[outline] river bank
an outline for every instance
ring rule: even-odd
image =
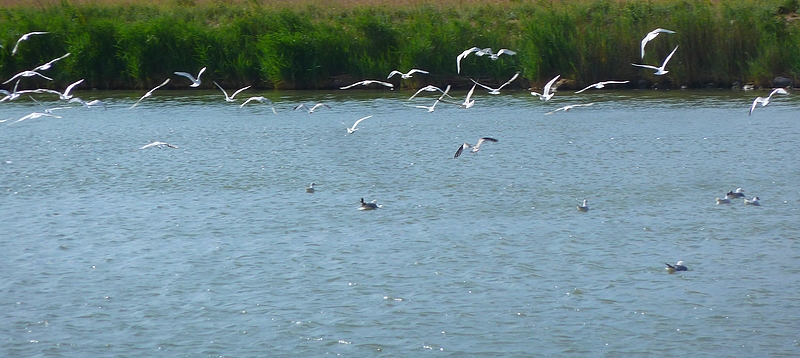
[[[308,3],[301,6],[256,1],[215,3],[184,0],[161,5],[146,3],[40,3],[36,6],[11,6],[0,9],[0,79],[6,79],[68,53],[72,54],[44,73],[55,81],[24,80],[32,86],[62,88],[80,78],[85,78],[82,88],[113,89],[138,89],[154,87],[176,71],[196,72],[206,66],[202,88],[214,88],[211,79],[227,87],[251,85],[266,89],[332,89],[366,78],[384,80],[390,71],[420,68],[431,72],[408,80],[392,79],[396,86],[419,87],[427,84],[471,86],[470,78],[498,85],[520,71],[515,87],[538,87],[558,73],[575,87],[611,79],[632,81],[630,86],[697,87],[729,87],[735,83],[769,87],[776,76],[793,79],[800,71],[800,30],[795,20],[796,1],[677,1],[638,2],[591,0],[572,2],[446,2],[439,4],[411,1],[391,7],[377,0],[364,3],[333,1],[336,6],[324,7]],[[468,56],[462,61],[462,73],[457,73],[455,57],[472,46],[513,49],[518,54],[493,61],[486,57]],[[651,70],[631,66],[631,62],[659,66],[676,45],[678,49],[667,67],[669,74],[654,77]],[[676,34],[662,34],[647,45],[645,56],[641,59],[641,38],[656,27],[674,30]],[[10,54],[19,36],[30,31],[51,32],[22,42],[16,55]],[[188,88],[189,80],[170,82],[170,88]]]

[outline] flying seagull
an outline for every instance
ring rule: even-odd
[[[427,74],[430,72],[426,71],[417,69],[412,69],[406,73],[403,73],[397,70],[390,72],[387,78],[388,79],[397,74],[401,75],[402,80],[403,79],[407,79],[411,78],[413,73],[419,72],[420,73]]]
[[[162,87],[166,85],[170,80],[168,77],[164,82],[157,86],[152,89],[143,95],[135,104],[130,107],[131,109],[135,107],[144,99],[151,96],[153,92]]]
[[[457,73],[460,73],[460,61],[471,53],[480,51],[482,50],[477,47],[472,47],[472,48],[465,50],[460,54],[458,55],[456,59],[457,67]]]
[[[276,110],[275,110],[273,102],[267,98],[266,98],[262,96],[255,96],[249,98],[243,102],[240,106],[240,108],[241,108],[248,103],[252,101],[256,101],[261,103],[265,102],[269,104],[274,114],[277,114]],[[240,90],[236,92],[242,91]],[[234,93],[235,97],[236,93]]]
[[[568,111],[576,107],[581,107],[590,106],[594,104],[595,103],[590,103],[586,104],[581,104],[569,105],[562,107],[559,108],[549,112],[545,113],[545,115],[549,115],[559,111]]]
[[[149,148],[153,147],[157,147],[161,149],[165,147],[176,149],[180,148],[179,147],[168,143],[166,142],[157,141],[150,143],[139,148],[140,150]]]
[[[610,84],[625,84],[630,82],[626,80],[627,81],[604,81],[600,82],[590,85],[583,89],[576,92],[575,91],[576,94],[581,93],[591,88],[595,88],[600,89],[605,87],[605,85]]]
[[[458,158],[462,153],[464,149],[471,148],[471,152],[473,153],[477,153],[480,149],[481,145],[485,142],[489,141],[490,142],[499,142],[496,139],[487,137],[481,137],[474,146],[467,143],[466,142],[461,145],[456,152],[454,156],[454,158]]]
[[[669,33],[674,35],[675,31],[663,29],[662,28],[658,28],[650,32],[642,39],[641,44],[641,58],[643,59],[645,55],[645,45],[650,41],[656,38],[659,34],[660,33]]]
[[[31,32],[23,35],[18,39],[12,51],[11,55],[13,56],[16,52],[20,43],[21,42],[29,39],[29,37],[33,35],[38,35],[47,34],[50,32],[34,31],[36,32]]]
[[[106,108],[106,104],[99,100],[85,101],[80,98],[76,97],[69,100],[69,103],[76,102],[81,103],[84,107],[89,108],[91,108],[96,105],[102,105],[105,110]]]
[[[414,98],[420,93],[424,91],[432,92],[437,91],[444,93],[444,91],[440,88],[432,85],[428,85],[419,89],[415,94],[411,96],[408,100],[410,100]]]
[[[21,118],[14,122],[10,123],[11,124],[17,123],[27,119],[33,119],[38,118],[44,116],[46,116],[54,118],[62,118],[59,116],[46,113],[35,112],[27,115]]]
[[[252,86],[247,86],[240,89],[234,92],[233,95],[229,96],[228,95],[226,91],[217,83],[215,81],[211,81],[224,93],[226,102],[235,102],[234,97],[241,92],[245,90],[250,88]]]
[[[59,96],[61,100],[68,100],[72,98],[74,96],[70,94],[70,93],[73,88],[78,85],[84,81],[84,78],[73,83],[68,86],[67,87],[63,93],[55,90],[46,89],[42,89],[43,93],[44,92],[55,94]]]
[[[660,67],[657,67],[649,65],[635,64],[632,63],[633,67],[634,66],[652,69],[657,71],[653,74],[656,75],[663,75],[669,72],[665,70],[665,68],[667,64],[678,48],[678,46],[676,46],[672,52],[666,57],[663,63]]]
[[[202,84],[201,83],[200,77],[206,69],[206,67],[203,67],[198,73],[197,77],[195,78],[192,74],[185,72],[174,72],[175,75],[177,75],[185,77],[191,80],[192,82],[193,83],[189,86],[192,87],[198,87]]]
[[[19,73],[2,83],[2,84],[6,84],[10,82],[19,77],[26,77],[39,76],[45,79],[52,81],[53,79],[49,77],[43,75],[35,71],[26,70]]]
[[[460,108],[466,108],[466,109],[470,108],[475,104],[475,100],[471,100],[471,98],[475,89],[478,84],[476,82],[471,89],[468,92],[463,103],[460,106]]]
[[[753,102],[750,109],[749,114],[750,115],[752,115],[752,113],[756,107],[759,102],[762,106],[766,106],[768,105],[770,101],[772,96],[777,93],[778,94],[788,95],[788,93],[785,89],[781,88],[775,88],[766,98],[762,97],[757,97]]]
[[[549,100],[554,96],[554,92],[552,92],[552,86],[555,82],[560,76],[561,75],[558,75],[552,79],[547,83],[543,89],[543,93],[541,94],[532,91],[530,95],[538,96],[540,100],[548,101]]]
[[[344,90],[357,86],[362,85],[366,86],[374,83],[382,85],[390,88],[393,89],[394,85],[390,83],[376,80],[366,80],[358,82],[347,86],[341,87],[339,88],[343,90]]]
[[[318,103],[309,109],[305,104],[300,104],[294,107],[293,110],[297,110],[298,109],[303,108],[307,109],[308,113],[314,113],[314,111],[321,107],[325,107],[330,109],[331,107],[326,104],[322,103]]]
[[[448,93],[452,85],[448,85],[446,88],[433,104],[434,105],[428,106],[416,105],[415,108],[427,109],[429,113],[434,111],[437,104],[442,100],[444,96],[448,96],[447,92]]]
[[[472,80],[475,84],[479,85],[484,88],[489,90],[489,94],[494,94],[492,95],[500,94],[500,90],[504,87],[512,82],[519,76],[520,72],[517,72],[512,78],[503,84],[499,87],[495,89],[479,83],[474,80]]]
[[[31,71],[42,71],[47,70],[51,68],[52,64],[67,57],[71,55],[71,53],[66,53],[66,54],[62,56],[52,60],[46,63],[36,67]]]
[[[490,59],[495,60],[499,59],[499,56],[504,54],[511,55],[516,55],[516,52],[511,50],[505,49],[501,49],[496,53],[493,52],[491,48],[485,48],[475,52],[476,55],[479,56],[489,55]]]
[[[359,123],[364,120],[372,117],[372,115],[371,115],[359,119],[354,123],[352,127],[348,127],[347,130],[349,135],[353,133],[358,129],[356,128]],[[343,122],[342,122],[343,124],[345,123]]]

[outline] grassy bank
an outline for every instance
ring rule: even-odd
[[[332,88],[365,78],[383,79],[393,69],[423,68],[432,75],[416,79],[422,83],[470,85],[469,77],[499,83],[521,70],[521,80],[516,85],[540,84],[558,73],[580,85],[608,79],[624,79],[677,86],[728,86],[735,82],[769,85],[774,76],[796,77],[800,70],[800,22],[793,21],[797,0],[766,1],[744,0],[717,2],[685,0],[637,1],[586,0],[582,1],[509,1],[493,2],[447,1],[440,3],[407,1],[396,7],[377,0],[358,3],[337,0],[323,6],[310,2],[299,5],[255,1],[203,2],[176,0],[163,5],[129,2],[118,4],[57,2],[38,2],[33,5],[0,8],[0,80],[70,52],[70,56],[45,73],[57,81],[41,85],[62,88],[78,78],[86,78],[83,88],[113,89],[150,88],[176,71],[194,72],[208,65],[203,87],[213,88],[210,78],[229,87],[251,84],[263,88]],[[471,46],[514,49],[519,54],[494,61],[469,55],[462,63],[462,74],[456,74],[455,57]],[[631,63],[660,64],[676,45],[680,47],[667,67],[670,72],[664,76],[653,76],[650,70],[634,67]],[[677,31],[674,35],[663,34],[648,44],[645,59],[640,59],[640,42],[645,33],[659,27]],[[11,50],[21,34],[32,31],[51,31],[22,43],[16,55],[11,56]],[[176,87],[189,80],[170,83]]]

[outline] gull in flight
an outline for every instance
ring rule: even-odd
[[[760,103],[763,107],[768,105],[770,101],[772,96],[777,93],[778,94],[788,95],[789,94],[785,89],[781,88],[775,88],[766,98],[762,97],[757,97],[753,102],[750,109],[749,114],[750,115],[752,115],[752,113],[758,104]]]
[[[29,37],[33,35],[38,35],[47,34],[50,32],[46,32],[36,31],[35,32],[31,32],[23,35],[18,39],[12,51],[11,55],[13,56],[16,52],[20,43],[21,42],[29,39]]]
[[[397,70],[390,72],[387,78],[388,79],[397,74],[401,75],[402,80],[403,79],[407,79],[411,78],[413,73],[419,72],[420,73],[427,74],[430,72],[426,71],[417,69],[412,69],[406,73],[403,73]]]
[[[70,94],[70,92],[74,87],[78,85],[84,81],[84,78],[73,83],[68,86],[67,87],[63,93],[59,92],[55,90],[45,89],[41,89],[42,92],[45,92],[54,94],[59,95],[60,99],[63,100],[68,100],[72,98],[74,96]]]
[[[688,271],[688,268],[685,266],[683,261],[678,261],[674,266],[669,264],[670,263],[665,263],[667,267],[666,268],[669,273],[672,273],[676,271]]]
[[[554,96],[554,92],[552,92],[552,86],[555,82],[560,76],[561,75],[558,75],[552,79],[547,83],[543,89],[543,93],[541,94],[532,91],[530,95],[538,96],[540,100],[548,101],[549,100]]]
[[[189,86],[192,87],[198,87],[202,84],[201,83],[200,77],[206,69],[206,67],[203,67],[198,73],[197,77],[195,78],[192,74],[185,72],[174,72],[175,75],[177,75],[185,77],[191,80],[192,82],[193,83]]]
[[[665,59],[663,63],[660,67],[657,67],[649,65],[635,64],[632,63],[633,67],[634,66],[652,69],[657,71],[653,74],[656,75],[663,75],[669,72],[665,70],[665,68],[667,64],[678,48],[678,46],[676,46],[673,50]]]
[[[53,79],[49,77],[43,75],[35,71],[31,71],[27,70],[19,73],[2,83],[2,84],[6,84],[10,82],[19,77],[26,77],[39,76],[45,79],[52,81]]]
[[[62,118],[59,116],[46,113],[35,112],[27,115],[21,118],[14,122],[10,123],[11,124],[17,123],[27,119],[33,119],[38,118],[44,116],[46,116],[54,118]]]
[[[460,103],[460,108],[464,108],[466,109],[470,108],[475,104],[475,100],[471,100],[471,98],[475,89],[478,84],[474,83],[473,87],[468,92],[463,103],[461,105]]]
[[[394,85],[390,83],[376,80],[366,80],[358,82],[347,86],[341,87],[339,88],[343,90],[344,90],[357,86],[362,85],[366,86],[374,83],[382,85],[390,88],[393,89]]]
[[[52,114],[54,110],[68,109],[73,107],[61,107],[47,108],[40,102],[33,97],[31,96],[29,96],[31,99],[32,100],[44,109],[44,113],[48,114]]]
[[[461,145],[456,152],[454,156],[454,158],[458,158],[462,153],[464,149],[471,148],[471,152],[473,153],[477,153],[480,149],[481,145],[485,142],[489,141],[490,142],[499,142],[496,139],[487,137],[481,137],[474,146],[467,143],[466,142]]]
[[[19,80],[15,84],[14,89],[9,93],[8,91],[0,89],[0,93],[5,94],[5,96],[0,101],[1,102],[8,101],[12,101],[18,99],[22,94],[29,93],[43,93],[48,92],[53,90],[45,89],[23,90],[18,91],[17,88],[18,88]]]
[[[610,84],[625,84],[630,82],[626,80],[627,81],[604,81],[600,82],[590,85],[583,89],[576,92],[575,91],[576,94],[581,93],[591,88],[595,88],[600,89],[605,87],[605,85]]]
[[[83,106],[87,108],[91,108],[96,105],[102,105],[104,109],[107,109],[105,103],[99,100],[85,101],[80,98],[76,97],[69,100],[69,103],[77,102],[82,104]]]
[[[669,33],[674,35],[675,31],[663,29],[662,28],[658,28],[650,32],[642,39],[641,44],[641,58],[643,59],[645,55],[645,45],[650,41],[654,39],[661,33]]]
[[[151,96],[153,92],[162,87],[166,85],[170,80],[168,77],[164,82],[157,86],[152,89],[143,95],[135,104],[130,107],[131,109],[135,107],[144,99]]]
[[[511,50],[505,49],[501,49],[496,53],[493,52],[491,48],[485,48],[474,52],[478,56],[489,55],[489,56],[492,60],[496,60],[500,57],[499,56],[504,54],[511,55],[516,55],[516,52]]]
[[[52,60],[33,69],[31,70],[34,71],[42,71],[47,70],[51,68],[52,64],[67,57],[71,55],[71,53],[66,53],[66,54],[62,56]]]
[[[382,207],[382,205],[378,204],[377,205],[377,200],[373,200],[373,201],[369,203],[365,202],[363,198],[361,198],[359,210],[374,210]]]
[[[248,103],[252,101],[256,101],[261,103],[265,102],[269,104],[274,114],[277,114],[276,110],[275,110],[273,102],[267,98],[266,98],[262,96],[255,96],[249,98],[243,102],[240,106],[240,108],[241,108]],[[237,93],[242,90],[244,89],[240,89]],[[235,97],[236,93],[234,93]]]
[[[165,147],[176,149],[180,148],[176,146],[168,143],[166,142],[156,141],[151,143],[150,143],[139,148],[140,150],[149,148],[154,147],[159,147],[157,148],[162,149]]]
[[[590,103],[586,104],[581,104],[569,105],[562,107],[559,108],[549,112],[545,113],[545,115],[549,115],[559,111],[568,111],[576,107],[581,107],[590,106],[594,104],[595,103]]]
[[[460,73],[460,61],[471,53],[477,52],[482,50],[477,47],[472,47],[472,48],[465,50],[460,54],[458,55],[456,59],[457,67],[457,73]]]
[[[582,205],[578,205],[577,208],[579,211],[583,212],[587,212],[589,209],[587,202],[587,199],[584,199]]]
[[[358,129],[356,128],[359,123],[364,120],[372,117],[372,115],[371,115],[359,119],[354,123],[352,127],[348,127],[347,130],[349,135],[353,133]],[[343,122],[342,122],[343,124],[345,123]]]
[[[419,105],[413,106],[416,108],[427,109],[429,113],[434,111],[435,110],[435,106],[441,101],[444,96],[446,96],[449,91],[451,87],[449,84],[437,100],[430,106],[425,106]]]
[[[408,100],[410,100],[414,98],[420,93],[424,91],[432,92],[437,91],[444,93],[444,91],[438,87],[432,85],[428,85],[418,90],[415,94],[411,96]]]
[[[476,84],[488,90],[489,90],[489,94],[491,94],[495,95],[500,94],[500,90],[504,87],[512,82],[519,76],[520,72],[517,72],[512,78],[503,84],[499,87],[495,89],[479,83],[477,81],[473,80],[472,81]]]
[[[297,110],[298,109],[303,108],[307,109],[308,113],[314,113],[314,111],[321,107],[325,107],[329,109],[332,108],[326,104],[322,103],[317,103],[317,104],[310,108],[310,109],[304,104],[300,104],[294,107],[293,110]]]
[[[234,92],[233,95],[229,96],[228,95],[226,91],[217,83],[214,81],[212,81],[223,93],[225,97],[226,102],[235,102],[234,97],[241,92],[250,88],[252,86],[247,86],[240,89]]]

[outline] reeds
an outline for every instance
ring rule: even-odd
[[[227,3],[176,1],[163,5],[70,4],[67,0],[53,6],[0,8],[0,80],[69,52],[73,53],[48,72],[57,81],[41,85],[58,87],[84,77],[87,87],[102,89],[149,88],[177,71],[193,72],[208,65],[207,76],[227,86],[252,85],[257,87],[302,89],[333,88],[355,79],[383,78],[393,69],[421,68],[432,72],[425,82],[471,86],[469,78],[501,82],[520,70],[522,74],[517,86],[542,83],[558,73],[580,85],[602,80],[619,79],[695,87],[708,86],[727,86],[735,82],[768,85],[774,76],[796,77],[800,69],[800,32],[795,18],[796,0],[765,1],[747,0],[713,2],[698,0],[627,1],[602,0],[566,1],[518,1],[495,3],[413,3],[398,7],[353,4],[323,7],[309,3],[299,7],[273,6],[256,1]],[[461,74],[456,73],[455,56],[471,46],[514,49],[519,55],[492,60],[471,56],[464,59]],[[633,67],[631,63],[659,64],[676,45],[680,48],[668,66],[668,76],[653,76],[649,70]],[[675,35],[662,35],[648,45],[645,59],[640,58],[640,40],[647,32],[658,27],[676,30]],[[23,43],[15,56],[9,55],[18,36],[29,31],[51,31],[50,35],[36,37]],[[413,79],[404,84],[417,86]]]

